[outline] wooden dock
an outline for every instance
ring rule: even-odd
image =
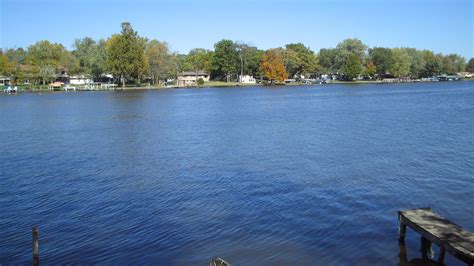
[[[474,233],[468,231],[456,224],[448,220],[433,212],[431,208],[421,208],[409,210],[398,211],[399,227],[399,241],[404,242],[407,226],[421,235],[421,250],[423,258],[427,258],[428,251],[430,252],[432,242],[440,247],[440,253],[438,259],[438,264],[443,265],[446,251],[455,257],[469,265],[474,265]]]
[[[214,259],[213,257],[210,263],[210,266],[230,266],[232,265],[223,259],[218,257],[214,257]]]

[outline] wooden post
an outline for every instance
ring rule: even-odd
[[[399,260],[397,265],[408,265],[408,257],[406,248],[404,240],[400,240],[402,241],[399,241],[399,254],[398,256]]]
[[[213,257],[210,263],[210,266],[231,266],[231,264],[224,260],[224,259],[217,257],[214,258]]]
[[[38,266],[39,264],[39,249],[38,240],[39,234],[38,227],[36,226],[34,227],[33,228],[33,233],[32,231],[33,239],[33,264],[34,266]]]
[[[437,263],[439,264],[437,265],[444,265],[445,251],[445,247],[443,246],[440,247],[440,252]]]
[[[399,241],[400,242],[404,242],[405,240],[406,230],[407,226],[401,222],[400,221],[398,234],[399,238],[398,237]]]
[[[421,239],[421,248],[422,258],[424,259],[428,259],[428,253],[431,253],[431,242],[426,238],[422,236]]]

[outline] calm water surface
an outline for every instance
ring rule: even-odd
[[[339,85],[265,88],[197,89],[142,91],[0,95],[0,264],[31,263],[31,226],[40,226],[40,260],[48,264],[71,263],[134,264],[152,263],[208,265],[211,256],[221,256],[236,265],[273,264],[324,265],[396,265],[398,257],[396,209],[429,206],[468,229],[474,230],[474,82],[383,85]],[[407,240],[409,259],[419,257],[419,238],[409,230]],[[446,261],[451,265],[459,265],[449,256]]]

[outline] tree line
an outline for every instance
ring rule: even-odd
[[[444,55],[431,51],[412,48],[392,48],[376,47],[370,48],[358,39],[345,39],[334,48],[323,48],[316,53],[302,43],[287,44],[283,47],[263,50],[248,44],[226,40],[222,40],[216,43],[213,50],[198,48],[192,50],[187,54],[180,54],[171,51],[167,43],[148,39],[139,35],[132,27],[130,23],[124,22],[121,26],[121,32],[113,35],[107,39],[95,40],[89,37],[75,40],[72,51],[67,50],[62,44],[52,43],[46,40],[39,41],[27,48],[11,48],[4,51],[0,49],[0,75],[11,77],[14,83],[23,83],[27,81],[36,84],[46,84],[54,80],[62,73],[87,75],[97,80],[105,73],[113,74],[117,83],[140,83],[144,81],[157,85],[176,77],[177,72],[188,71],[196,73],[203,70],[211,74],[211,78],[215,80],[229,81],[237,79],[238,75],[250,75],[271,82],[281,82],[288,78],[304,78],[316,77],[326,74],[336,75],[340,79],[352,81],[357,78],[378,79],[389,77],[404,79],[415,79],[443,74],[454,74],[465,71],[474,73],[474,58],[468,60],[457,54]]]

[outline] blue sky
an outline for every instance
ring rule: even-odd
[[[128,0],[106,1],[94,0],[0,0],[0,19],[1,23],[0,48],[26,47],[39,40],[45,39],[63,44],[70,50],[74,39],[89,36],[96,39],[105,38],[120,31],[120,22],[129,21],[140,35],[168,42],[172,50],[184,53],[193,48],[212,48],[214,43],[224,38],[249,43],[263,49],[282,46],[288,43],[301,42],[317,51],[321,48],[335,47],[337,43],[346,38],[358,38],[371,47],[377,46],[390,47],[412,47],[444,53],[457,53],[467,58],[474,57],[474,5],[472,0],[377,0],[344,1],[340,0],[226,0],[201,0],[197,1],[185,0]]]

